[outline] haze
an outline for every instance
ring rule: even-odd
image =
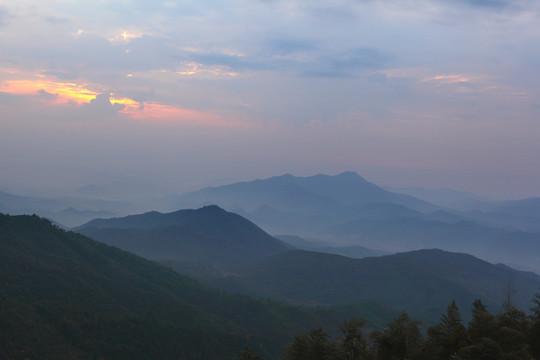
[[[181,192],[211,185],[291,173],[300,176],[351,170],[378,184],[393,186],[419,186],[470,191],[497,199],[540,196],[540,4],[535,1],[478,0],[394,1],[151,1],[18,1],[0,1],[0,186],[11,190],[58,189],[75,183],[88,184],[90,176],[102,173],[135,177]]]

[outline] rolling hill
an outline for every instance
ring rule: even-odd
[[[325,232],[329,238],[339,238],[350,243],[376,249],[396,252],[429,248],[438,248],[449,251],[464,252],[492,262],[501,262],[516,268],[535,271],[540,273],[540,265],[538,261],[540,253],[540,234],[489,227],[470,221],[445,222],[431,219],[438,217],[426,216],[421,218],[403,217],[371,221],[364,219],[351,220],[339,225],[327,229]]]
[[[474,299],[481,299],[494,312],[499,309],[506,299],[508,291],[512,291],[512,300],[515,305],[527,311],[531,305],[530,301],[540,286],[540,276],[533,273],[517,271],[502,265],[493,265],[470,255],[433,249],[416,251],[384,256],[359,259],[353,259],[342,256],[298,250],[276,255],[256,262],[231,267],[229,271],[237,275],[212,280],[213,285],[234,292],[244,293],[252,296],[267,297],[295,304],[301,304],[314,306],[344,304],[368,299],[399,310],[403,309],[411,314],[429,322],[436,322],[448,304],[450,299],[454,299],[467,315]]]
[[[312,310],[291,307],[268,301],[260,301],[213,290],[160,265],[78,234],[61,230],[48,221],[35,216],[9,216],[0,214],[0,339],[0,352],[3,358],[126,359],[235,359],[237,351],[248,345],[257,353],[269,359],[277,359],[284,345],[289,342],[294,334],[312,327],[331,324],[336,325],[354,314],[365,317],[371,325],[384,322],[396,314],[372,303],[368,303],[337,308]]]
[[[170,213],[151,212],[143,214],[111,219],[96,219],[75,229],[77,231],[94,239],[129,251],[149,259],[168,262],[173,261],[205,262],[215,264],[222,264],[249,261],[261,258],[281,252],[291,250],[291,246],[269,235],[248,220],[236,214],[228,212],[216,206],[207,206],[197,210],[181,210]]]

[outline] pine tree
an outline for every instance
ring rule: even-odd
[[[306,333],[296,336],[294,341],[288,345],[284,360],[333,360],[336,353],[336,344],[328,340],[328,335],[320,328],[311,330],[309,333]]]
[[[388,327],[382,331],[374,331],[372,334],[373,340],[376,345],[377,359],[386,360],[391,360],[414,359],[420,352],[422,344],[422,337],[418,326],[420,322],[416,320],[411,320],[406,312],[402,312],[400,316],[388,324]]]
[[[460,312],[458,306],[453,299],[452,303],[448,306],[446,314],[443,314],[438,325],[429,328],[428,331],[429,342],[436,359],[451,359],[456,357],[460,348],[466,346],[466,329],[462,323]]]
[[[237,360],[261,360],[261,357],[253,354],[250,348],[246,346],[238,355]]]
[[[339,360],[362,360],[367,358],[367,341],[363,335],[363,331],[362,329],[365,324],[364,320],[360,318],[351,318],[349,321],[345,322],[340,328],[342,336],[338,346],[339,351],[338,352]]]
[[[536,359],[540,359],[540,294],[537,293],[532,300],[534,306],[530,309],[532,314],[530,315],[531,325],[529,332],[529,341],[530,349],[532,356]]]

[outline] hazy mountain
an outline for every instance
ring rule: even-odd
[[[519,307],[527,311],[530,306],[530,301],[540,285],[540,276],[530,273],[517,271],[505,266],[496,266],[467,254],[445,252],[440,250],[423,250],[378,257],[359,259],[352,259],[342,256],[296,250],[263,259],[257,262],[236,266],[231,269],[237,276],[214,280],[214,284],[230,291],[235,291],[255,296],[268,297],[297,304],[322,305],[346,303],[369,299],[397,309],[403,309],[423,319],[436,321],[447,306],[450,299],[455,299],[465,314],[475,299],[480,298],[495,312],[505,302],[508,291],[514,291],[512,301]]]
[[[376,203],[387,203],[400,205],[417,211],[425,212],[439,210],[436,206],[406,195],[389,192],[367,181],[355,173],[347,172],[335,176],[319,175],[308,177],[296,177],[289,174],[266,179],[247,182],[241,182],[223,186],[206,188],[180,196],[179,207],[193,207],[209,204],[216,204],[232,211],[239,212],[265,229],[274,233],[286,233],[307,235],[316,234],[319,229],[356,217],[359,213],[366,212],[365,206]],[[382,209],[372,209],[376,212]]]
[[[370,249],[365,247],[356,245],[346,246],[329,246],[328,243],[320,240],[312,239],[305,239],[301,237],[292,235],[277,235],[275,237],[293,246],[298,249],[304,250],[321,252],[325,253],[343,255],[352,258],[362,258],[366,257],[386,255],[387,253],[377,250]]]
[[[134,255],[89,239],[81,235],[61,230],[53,226],[47,221],[34,216],[8,216],[0,214],[0,339],[0,352],[4,358],[123,359],[235,359],[237,351],[248,345],[257,353],[269,359],[277,359],[283,347],[295,334],[317,326],[334,326],[353,315],[364,316],[372,327],[374,323],[383,324],[396,314],[373,303],[367,303],[330,309],[308,309],[294,308],[267,301],[259,301],[214,291],[168,269]]]
[[[61,211],[53,213],[50,213],[48,217],[54,220],[63,225],[70,227],[72,227],[83,224],[87,222],[92,219],[98,218],[113,217],[118,215],[110,211],[106,211],[84,210],[85,211],[78,210],[72,207],[70,207]]]
[[[290,246],[266,233],[250,221],[236,214],[228,212],[216,206],[207,206],[197,210],[182,210],[170,213],[151,212],[143,214],[111,219],[96,219],[76,229],[77,231],[94,239],[132,252],[149,259],[164,261],[199,261],[220,264],[234,262],[249,261],[285,251],[290,250]]]
[[[373,203],[392,203],[402,205],[422,212],[436,210],[437,207],[424,201],[415,198],[411,196],[389,192],[374,184],[369,182],[354,172],[345,172],[334,176],[325,175],[321,174],[309,177],[301,177],[295,178],[297,184],[308,191],[328,197],[341,204],[351,207],[357,207]]]
[[[211,202],[228,207],[237,206],[248,211],[252,211],[262,206],[266,205],[281,211],[293,211],[313,213],[327,212],[329,210],[343,210],[347,208],[355,208],[368,204],[386,202],[398,204],[422,211],[438,209],[434,206],[410,196],[389,192],[367,181],[354,172],[346,172],[333,176],[319,174],[308,177],[298,177],[288,174],[257,181],[243,182],[217,187],[211,187],[184,194],[180,197],[180,201],[193,205]]]
[[[460,210],[460,214],[468,218],[488,226],[527,231],[540,232],[540,198],[526,198],[528,199],[497,201],[482,201],[474,200],[464,201],[455,207]]]
[[[0,192],[0,212],[16,215],[29,214],[36,214],[53,220],[68,227],[76,226],[84,223],[97,217],[111,217],[126,213],[135,206],[132,203],[121,201],[72,197],[66,196],[46,198],[16,195],[3,192]]]
[[[385,189],[392,192],[409,195],[427,202],[441,206],[453,208],[458,206],[458,209],[463,202],[483,201],[487,201],[488,199],[484,197],[468,192],[452,190],[453,189],[427,189],[419,187],[382,187]]]
[[[540,197],[531,198],[516,200],[511,200],[500,202],[496,202],[490,212],[510,214],[516,216],[531,217],[540,219]]]
[[[370,221],[363,219],[352,220],[340,225],[327,229],[327,235],[331,238],[339,238],[345,241],[370,248],[395,252],[427,248],[438,248],[450,251],[465,252],[492,262],[501,262],[522,269],[533,270],[540,273],[540,266],[538,262],[538,254],[540,254],[540,234],[515,231],[487,227],[470,221],[460,221],[452,223],[415,218],[404,218],[399,218]]]

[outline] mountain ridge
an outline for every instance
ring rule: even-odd
[[[180,210],[169,213],[162,213],[154,211],[142,214],[110,219],[96,219],[75,229],[75,230],[92,238],[121,248],[153,260],[164,261],[198,261],[214,263],[221,263],[247,261],[290,250],[291,246],[269,235],[253,223],[239,215],[226,211],[215,205],[211,205],[196,210],[190,209]]]

